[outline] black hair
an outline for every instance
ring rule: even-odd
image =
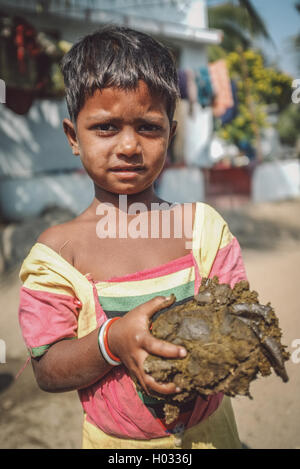
[[[143,80],[149,88],[150,92],[160,95],[165,100],[168,119],[172,121],[177,99],[179,98],[178,77],[174,57],[168,48],[147,34],[126,27],[110,25],[86,36],[72,46],[68,53],[63,57],[61,65],[66,91],[66,99],[70,117],[74,123],[88,96],[92,96],[96,90],[113,86],[122,89],[135,89],[138,85],[138,80]]]

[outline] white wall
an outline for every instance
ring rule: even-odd
[[[64,100],[36,100],[27,115],[17,115],[3,104],[0,105],[0,212],[6,221],[18,221],[25,218],[37,216],[47,208],[55,206],[71,210],[75,214],[79,214],[91,203],[93,196],[93,185],[89,178],[84,171],[79,157],[75,157],[72,153],[62,128],[62,119],[68,115]]]
[[[169,202],[186,203],[188,202],[205,201],[205,183],[202,171],[197,167],[185,167],[181,168],[170,168],[165,170],[161,176],[158,188],[158,196]]]
[[[198,44],[186,44],[184,48],[182,48],[179,63],[179,67],[183,69],[196,69],[202,66],[207,66],[207,60],[206,49],[204,45]]]
[[[57,207],[69,210],[75,215],[78,215],[86,209],[92,201],[94,195],[93,184],[89,177],[84,173],[71,172],[64,174],[52,174],[37,176],[30,178],[22,178],[5,180],[0,185],[0,211],[5,220],[10,221],[20,221],[24,219],[38,216],[47,209]]]
[[[277,161],[263,163],[255,169],[252,180],[252,200],[255,202],[262,202],[277,201],[300,197],[300,164],[299,160],[285,160],[281,161]]]
[[[62,127],[62,122],[63,118],[68,117],[65,100],[36,100],[33,104],[27,115],[18,115],[9,109],[2,103],[0,107],[0,178],[28,177],[38,173],[56,170],[68,170],[81,168],[82,166],[79,158],[73,155],[69,146]]]

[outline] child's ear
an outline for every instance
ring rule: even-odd
[[[172,121],[171,126],[169,140],[169,145],[176,134],[177,125],[177,121]]]
[[[76,155],[80,155],[79,147],[76,132],[75,126],[71,120],[65,118],[63,121],[63,128],[68,140],[70,146],[71,146],[73,154]]]

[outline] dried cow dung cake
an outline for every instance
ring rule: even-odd
[[[212,279],[203,278],[197,296],[183,304],[171,307],[156,315],[152,323],[152,333],[156,338],[184,346],[188,353],[184,359],[168,359],[149,355],[144,363],[144,369],[159,382],[173,382],[181,388],[181,392],[167,397],[153,393],[153,396],[166,400],[165,415],[168,423],[175,419],[178,412],[178,404],[194,398],[199,394],[204,397],[220,392],[229,396],[242,395],[250,396],[249,386],[259,373],[263,376],[271,375],[271,367],[285,383],[288,379],[284,362],[289,359],[289,354],[281,343],[281,330],[278,325],[278,319],[270,304],[260,305],[257,292],[250,290],[248,281],[239,281],[232,290],[228,284],[220,284],[216,276]]]

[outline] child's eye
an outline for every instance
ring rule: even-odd
[[[93,129],[102,132],[113,132],[117,130],[117,129],[114,125],[107,123],[103,124],[98,124],[93,127]]]
[[[157,125],[153,124],[144,124],[140,126],[140,131],[145,132],[157,132],[161,130],[161,127]]]

